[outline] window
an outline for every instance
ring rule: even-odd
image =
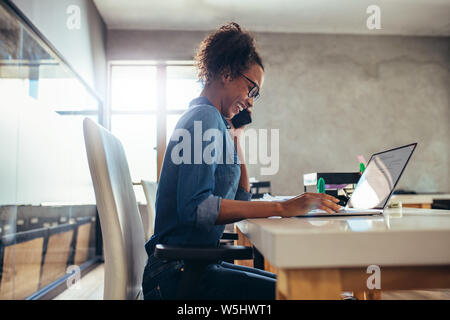
[[[107,122],[111,130],[123,143],[130,169],[132,179],[135,183],[143,179],[153,181],[158,179],[166,146],[175,127],[182,114],[188,107],[190,101],[201,94],[202,87],[196,76],[196,71],[192,62],[179,61],[159,63],[154,62],[138,63],[112,62],[110,66],[110,96]]]
[[[35,32],[36,28],[10,6],[10,1],[0,1],[0,148],[1,152],[0,173],[0,300],[51,297],[58,293],[59,289],[66,286],[65,278],[67,270],[78,270],[82,272],[99,262],[101,254],[100,230],[97,226],[97,213],[83,138],[82,119],[87,116],[97,121],[102,109],[102,102],[91,88],[75,72],[43,36]]]

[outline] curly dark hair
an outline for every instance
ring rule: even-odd
[[[261,58],[256,50],[254,38],[249,33],[245,31],[235,22],[230,22],[207,36],[201,43],[198,48],[195,58],[195,63],[198,70],[198,78],[205,84],[209,84],[212,80],[226,72],[229,72],[233,79],[256,63],[264,69]]]

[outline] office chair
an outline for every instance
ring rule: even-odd
[[[114,135],[88,118],[85,118],[83,124],[85,142],[91,176],[93,183],[100,220],[105,256],[105,270],[104,299],[142,299],[142,276],[147,256],[144,246],[145,233],[137,205],[127,161],[122,144]],[[178,297],[193,299],[197,294],[195,290],[197,281],[206,265],[216,260],[247,259],[253,259],[253,251],[251,247],[226,245],[215,248],[196,248],[157,244],[155,250],[155,257],[165,260],[184,260],[184,271]],[[230,238],[236,238],[236,234],[230,234]]]
[[[125,299],[129,300],[142,298],[142,278],[147,256],[144,246],[145,236],[133,188],[127,161],[122,145],[116,137],[90,119],[86,118],[83,123],[85,143],[91,176],[93,183],[100,221],[104,248],[105,268],[104,299]]]
[[[259,199],[263,197],[265,192],[271,194],[271,182],[269,181],[260,181],[258,182],[252,182],[250,186],[250,191],[252,194],[252,198],[255,199]]]
[[[145,196],[147,203],[146,209],[141,214],[145,235],[147,240],[153,235],[154,231],[155,207],[157,187],[158,186],[156,182],[152,182],[145,180],[141,180],[141,184],[144,191]]]

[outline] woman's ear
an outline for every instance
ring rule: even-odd
[[[232,81],[231,72],[229,70],[225,70],[222,72],[221,79],[224,84],[228,82]]]

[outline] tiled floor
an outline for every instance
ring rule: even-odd
[[[80,280],[80,289],[69,289],[57,296],[54,300],[101,300],[103,296],[104,268],[103,264],[97,267],[86,275]],[[444,290],[425,290],[403,291],[398,291],[382,292],[382,300],[428,300],[439,299],[450,300],[450,289],[446,289]]]

